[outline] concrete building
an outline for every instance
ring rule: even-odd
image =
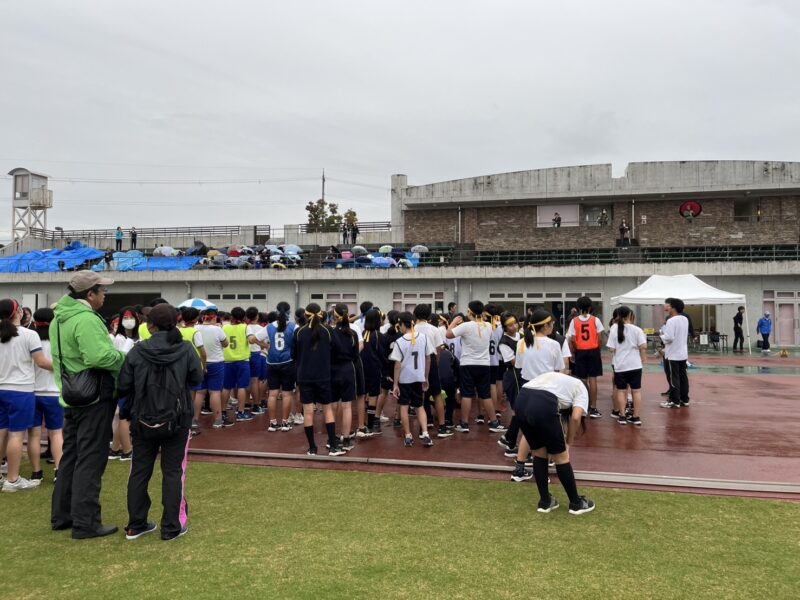
[[[619,244],[619,225],[624,218],[631,229],[632,244],[644,247],[658,247],[796,244],[800,241],[800,163],[759,161],[684,161],[629,163],[622,177],[613,177],[611,164],[562,167],[489,175],[409,187],[406,175],[392,176],[391,213],[393,230],[403,231],[406,243],[473,244],[477,250],[520,249],[612,248]],[[688,200],[701,204],[702,212],[689,220],[679,210]],[[552,226],[555,212],[561,216],[561,227]]]

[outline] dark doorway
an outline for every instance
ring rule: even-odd
[[[107,318],[115,316],[121,308],[127,306],[146,305],[152,300],[160,296],[160,292],[117,293],[110,293],[106,294],[105,302],[100,312],[103,317]]]

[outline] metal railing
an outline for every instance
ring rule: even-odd
[[[238,226],[201,226],[199,227],[182,227],[148,228],[136,229],[137,238],[162,238],[172,236],[188,237],[219,236],[226,237],[240,235],[246,227]],[[102,238],[114,238],[116,234],[116,229],[52,230],[47,230],[31,228],[29,236],[50,241],[71,239]],[[269,225],[255,225],[255,230],[258,235],[269,235],[271,229]],[[130,237],[131,229],[123,229],[126,238]]]
[[[310,227],[309,224],[299,224],[297,225],[284,225],[285,230],[296,227],[298,232],[303,234],[308,233],[334,233],[342,231],[342,225],[327,227]],[[379,232],[392,231],[391,222],[385,221],[379,222],[358,222],[357,225],[360,233],[373,232]]]

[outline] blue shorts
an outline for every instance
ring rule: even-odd
[[[223,388],[225,369],[225,363],[220,362],[218,363],[206,363],[207,371],[204,377],[203,383],[199,387],[200,390],[216,391],[221,391]]]
[[[0,429],[7,429],[11,432],[23,432],[32,427],[34,422],[36,405],[34,392],[27,392],[0,390]]]
[[[224,363],[224,390],[243,389],[248,389],[250,385],[250,360],[244,361],[228,362]]]
[[[266,366],[266,357],[259,352],[251,352],[250,361],[249,360],[250,372],[250,377],[258,379],[260,381],[267,379]]]
[[[59,396],[49,396],[35,395],[35,406],[34,427],[41,426],[44,422],[47,430],[58,430],[63,428],[64,420],[64,410],[59,403]]]

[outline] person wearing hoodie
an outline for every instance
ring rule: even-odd
[[[65,409],[64,438],[63,452],[52,500],[51,525],[53,530],[71,529],[74,540],[106,536],[116,532],[118,528],[103,526],[101,519],[100,493],[102,476],[106,467],[109,443],[112,437],[112,423],[116,407],[114,390],[116,377],[124,360],[124,355],[114,348],[103,319],[97,312],[104,304],[106,287],[115,282],[91,271],[81,271],[74,274],[70,280],[67,294],[60,299],[54,311],[55,318],[50,327],[50,337],[52,341],[53,369],[58,389],[62,391],[60,402]],[[99,379],[98,399],[88,406],[70,407],[63,398],[62,370],[73,375],[93,368]]]
[[[123,411],[130,417],[133,440],[133,457],[127,492],[129,520],[126,530],[126,539],[132,540],[156,530],[156,524],[147,521],[151,504],[148,488],[157,456],[161,454],[163,516],[161,522],[161,536],[163,540],[171,540],[185,534],[188,529],[188,507],[184,494],[184,488],[191,428],[194,411],[192,388],[198,386],[204,379],[203,365],[192,345],[184,343],[183,336],[177,328],[177,310],[166,303],[153,308],[147,317],[151,338],[135,346],[128,354],[122,368],[118,383],[120,394],[128,399]],[[153,435],[144,423],[149,398],[163,373],[165,382],[174,379],[175,390],[178,394],[178,413],[170,431],[158,436]]]

